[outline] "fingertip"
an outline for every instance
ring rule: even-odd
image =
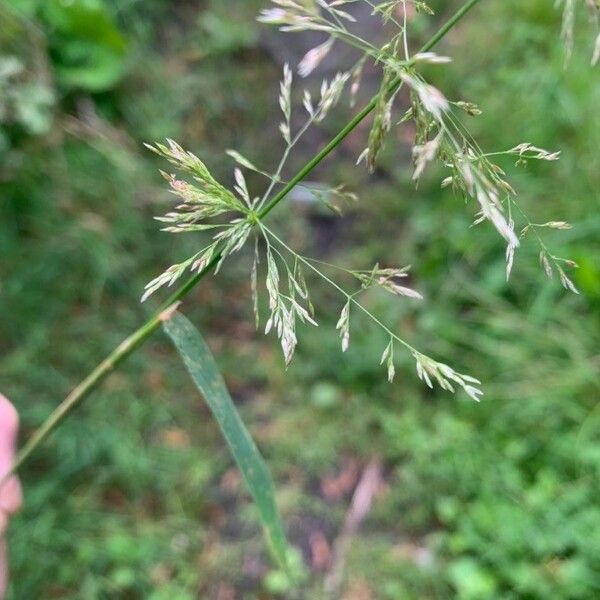
[[[19,480],[15,475],[9,479],[5,483],[0,490],[0,513],[9,516],[19,511],[22,506],[23,500],[21,485]]]
[[[18,412],[10,401],[4,395],[0,393],[0,430],[6,435],[14,438],[18,432],[20,420]]]

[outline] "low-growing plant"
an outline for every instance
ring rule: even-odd
[[[419,51],[414,51],[409,29],[415,18],[434,14],[423,0],[276,0],[259,14],[259,20],[288,32],[318,31],[324,38],[297,65],[301,79],[314,73],[336,44],[347,44],[356,50],[354,65],[323,81],[317,95],[304,89],[300,107],[296,108],[294,76],[291,66],[285,64],[280,89],[282,156],[274,170],[257,165],[259,159],[247,158],[234,149],[227,152],[235,164],[233,190],[216,180],[203,160],[172,140],[147,145],[149,149],[173,166],[178,173],[162,172],[176,200],[173,209],[158,218],[166,232],[198,235],[198,250],[148,282],[142,301],[179,281],[186,273],[192,276],[163,302],[157,313],[129,337],[87,376],[30,438],[18,456],[13,471],[21,467],[49,434],[101,383],[106,376],[162,326],[173,341],[220,426],[259,509],[272,553],[284,569],[288,560],[283,526],[277,513],[271,479],[255,445],[241,421],[201,337],[181,315],[176,314],[183,297],[211,272],[218,273],[231,256],[251,246],[254,257],[249,275],[256,327],[278,336],[286,366],[292,361],[302,325],[318,326],[319,306],[313,306],[308,281],[319,280],[339,293],[340,312],[336,327],[343,353],[349,348],[355,314],[361,313],[388,338],[375,360],[383,364],[388,381],[395,379],[398,352],[406,352],[413,360],[418,378],[429,387],[436,385],[449,392],[460,390],[475,401],[480,400],[484,387],[478,379],[420,350],[371,311],[360,298],[371,289],[391,294],[406,302],[423,301],[407,266],[384,263],[343,268],[300,253],[268,221],[267,216],[295,189],[302,186],[314,200],[342,213],[344,204],[359,199],[340,183],[314,186],[305,179],[360,123],[373,116],[366,147],[356,160],[372,172],[393,128],[410,126],[415,130],[412,152],[415,185],[434,161],[446,172],[440,183],[462,201],[473,216],[473,225],[494,227],[505,249],[507,279],[511,276],[515,254],[522,243],[537,246],[540,265],[549,278],[555,277],[568,292],[579,293],[568,272],[578,264],[552,250],[543,234],[549,229],[566,230],[572,226],[565,221],[532,222],[503,168],[496,162],[506,156],[514,161],[516,169],[530,161],[554,162],[560,159],[560,151],[541,149],[534,142],[517,140],[509,150],[485,151],[469,130],[464,120],[480,115],[480,108],[468,98],[451,99],[432,83],[436,70],[452,60],[432,50],[481,0],[468,0]],[[341,104],[357,105],[365,70],[378,69],[381,81],[379,90],[322,149],[295,174],[288,174],[289,160],[306,132],[320,123]],[[368,5],[384,32],[394,31],[383,45],[360,34],[355,26],[354,5]],[[577,2],[564,0],[563,38],[569,55],[572,44]],[[247,184],[247,171],[266,179],[263,189],[255,190]],[[600,36],[592,54],[592,63],[600,56]],[[592,2],[586,2],[597,20],[598,6]]]

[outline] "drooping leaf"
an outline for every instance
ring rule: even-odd
[[[213,356],[209,348],[196,328],[181,314],[176,313],[163,323],[163,328],[174,344],[194,382],[203,396],[216,420],[257,506],[270,550],[281,567],[286,568],[288,548],[280,517],[275,500],[274,487],[270,473],[263,459],[237,411]]]

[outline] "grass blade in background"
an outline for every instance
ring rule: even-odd
[[[163,327],[180,354],[194,382],[202,394],[219,426],[257,506],[271,552],[281,567],[287,569],[287,543],[275,500],[274,487],[270,473],[254,442],[239,415],[224,382],[212,353],[199,332],[183,314],[175,313],[172,317],[164,322]]]

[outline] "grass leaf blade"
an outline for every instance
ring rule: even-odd
[[[285,569],[287,564],[287,542],[275,500],[274,487],[270,473],[250,434],[246,428],[230,396],[212,353],[199,332],[188,319],[176,312],[172,317],[163,323],[163,328],[175,346],[194,382],[203,396],[216,420],[257,506],[270,550],[279,565]]]

